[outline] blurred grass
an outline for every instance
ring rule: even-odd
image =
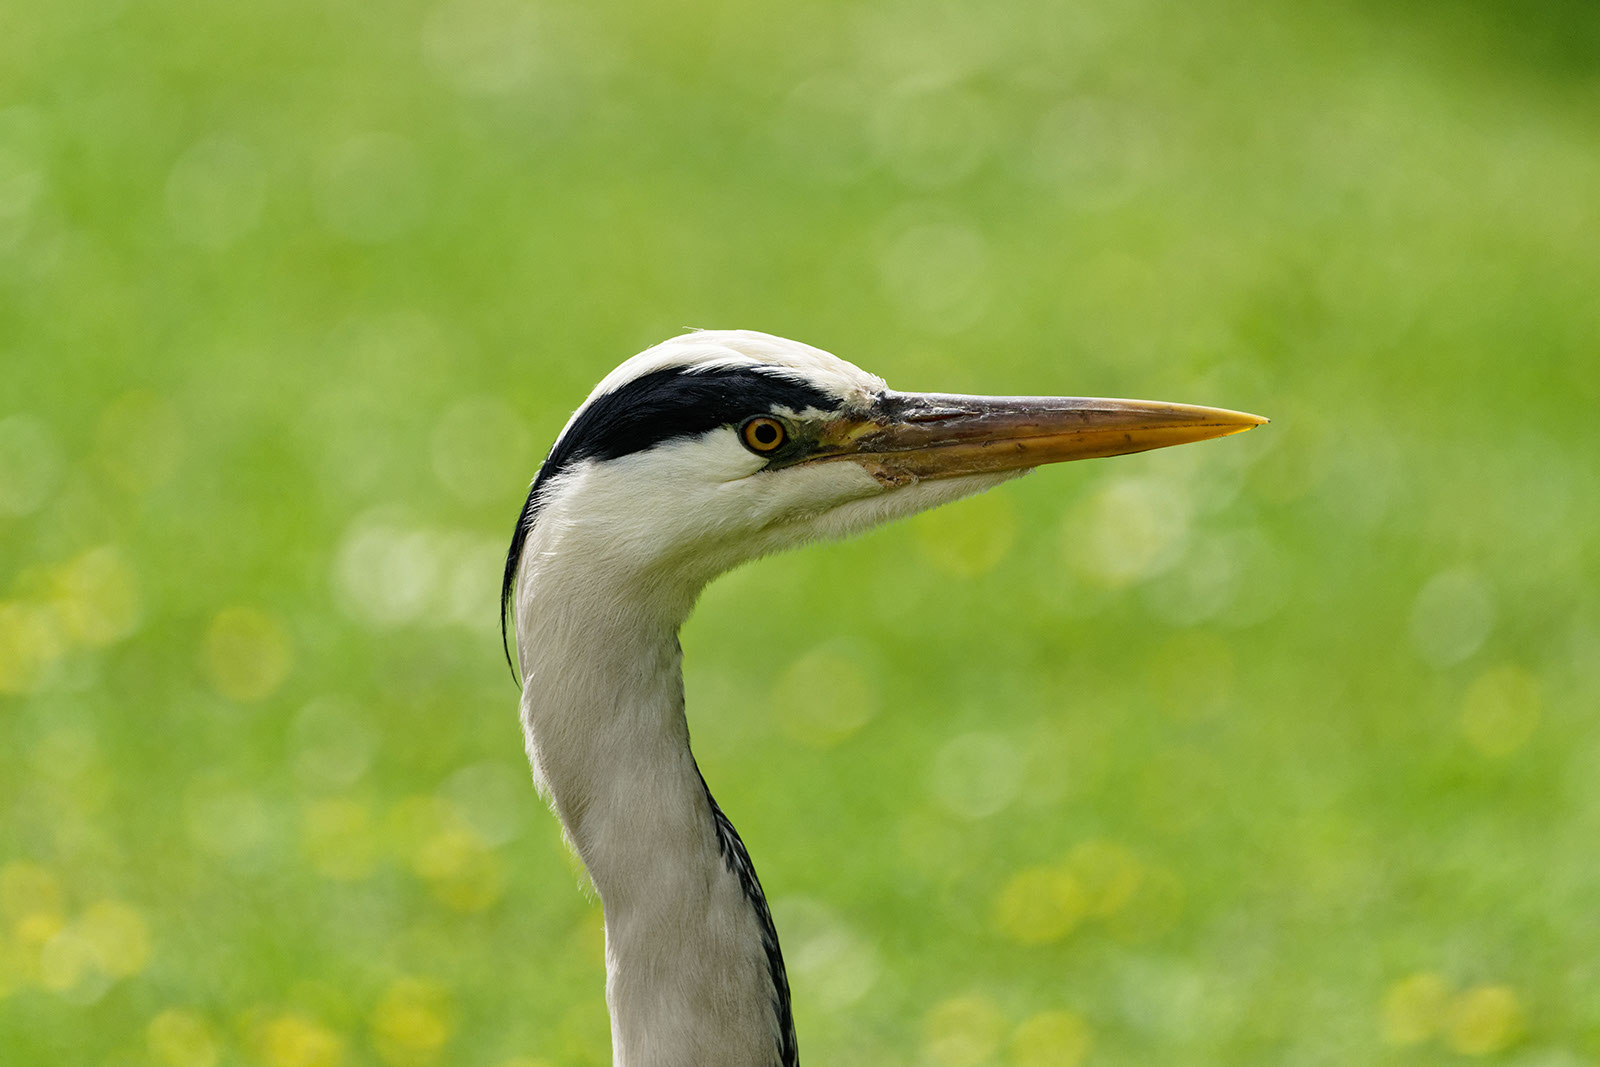
[[[785,936],[807,1062],[889,1064],[1593,1063],[1600,1055],[1599,559],[1600,376],[1600,20],[1591,4],[1059,4],[577,5],[506,0],[230,5],[124,2],[9,5],[0,15],[0,1063],[171,1067],[599,1063],[607,1060],[598,916],[528,783],[493,617],[497,556],[541,451],[594,380],[625,356],[688,325],[762,328],[828,347],[910,389],[1153,396],[1266,412],[1271,428],[1215,445],[1055,470],[863,540],[763,562],[714,585],[684,636],[698,757],[756,856]]]

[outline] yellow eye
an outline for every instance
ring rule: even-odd
[[[788,431],[783,423],[773,418],[758,416],[746,421],[740,428],[741,440],[748,449],[758,454],[769,454],[781,447],[788,439]]]

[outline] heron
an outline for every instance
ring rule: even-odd
[[[584,867],[603,908],[607,1000],[615,1067],[796,1067],[799,1061],[789,987],[777,932],[749,851],[708,788],[692,753],[686,718],[678,632],[708,582],[746,561],[806,542],[843,537],[989,489],[1043,464],[1137,452],[1234,434],[1268,421],[1258,416],[1217,408],[1133,400],[978,396],[894,391],[877,375],[811,345],[753,331],[697,331],[668,340],[629,358],[604,378],[570,418],[537,472],[516,523],[501,586],[502,637],[509,663],[508,618],[514,629],[522,727],[534,779]]]

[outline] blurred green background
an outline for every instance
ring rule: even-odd
[[[1275,423],[1241,439],[1057,469],[861,540],[760,562],[714,585],[684,635],[691,722],[705,775],[752,848],[784,936],[806,1063],[883,1065],[1592,1064],[1600,1060],[1600,196],[1600,11],[1591,3],[895,0],[797,5],[481,0],[388,3],[23,0],[0,7],[0,1064],[128,1067],[549,1067],[609,1062],[598,911],[529,782],[496,620],[497,569],[528,480],[570,410],[615,362],[688,326],[761,328],[826,347],[912,390],[1141,396],[1259,410]]]

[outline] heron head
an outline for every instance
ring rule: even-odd
[[[1221,409],[1125,400],[967,396],[895,392],[881,379],[816,347],[748,331],[702,331],[675,338],[631,358],[606,377],[571,418],[538,473],[518,522],[505,570],[502,607],[513,598],[519,571],[578,563],[592,581],[620,580],[639,598],[658,597],[668,611],[685,613],[706,581],[746,560],[812,539],[847,535],[978,492],[1042,464],[1140,451],[1240,432],[1267,420]]]

